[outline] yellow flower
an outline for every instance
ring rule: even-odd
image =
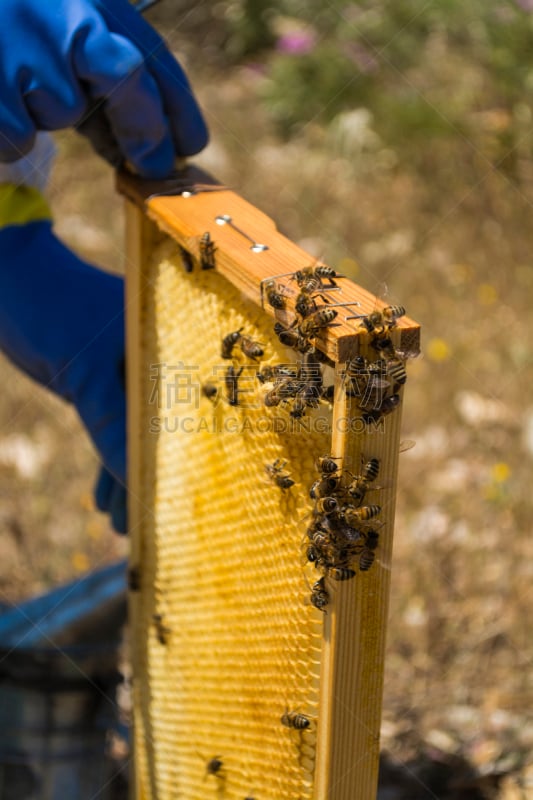
[[[87,572],[90,567],[90,561],[89,557],[84,552],[77,551],[72,554],[71,558],[71,562],[74,569],[76,573],[80,573]]]
[[[491,477],[494,483],[498,483],[499,484],[507,482],[510,476],[511,472],[510,466],[505,462],[498,462],[492,466],[491,473]]]
[[[440,338],[432,338],[428,343],[425,349],[425,351],[429,359],[438,363],[446,361],[451,357],[451,351],[449,346],[446,341]]]
[[[477,293],[479,304],[487,306],[492,305],[496,303],[498,299],[498,293],[496,289],[493,285],[484,283],[479,285]]]

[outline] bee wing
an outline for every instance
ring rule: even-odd
[[[368,486],[366,490],[367,494],[373,491],[377,490],[381,490],[390,489],[394,482],[390,479],[381,481],[380,479],[380,484],[378,485],[372,483]]]
[[[420,357],[421,353],[420,349],[413,350],[397,348],[394,348],[394,350],[396,357],[404,361],[410,359],[414,359]]]
[[[390,301],[390,297],[388,285],[384,282],[380,282],[377,286],[376,297],[376,302],[375,309],[377,309],[378,301],[381,301],[386,303]]]
[[[373,566],[375,567],[378,564],[384,569],[388,570],[386,571],[391,571],[391,560],[388,559],[386,560],[382,558],[378,555],[376,555],[375,561]]]
[[[373,375],[371,375],[368,380],[367,385],[367,390],[373,391],[387,388],[392,384],[388,381],[380,377]]]
[[[416,445],[416,441],[414,440],[405,440],[401,442],[400,443],[399,448],[399,452],[402,453],[407,451],[411,449]]]

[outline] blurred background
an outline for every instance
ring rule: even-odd
[[[276,219],[283,232],[313,254],[377,294],[386,283],[389,301],[402,303],[423,328],[423,356],[410,363],[404,415],[404,438],[416,440],[416,447],[401,456],[382,743],[394,764],[405,766],[412,782],[410,798],[533,798],[533,634],[528,621],[533,605],[533,493],[530,488],[533,463],[533,124],[533,0],[369,0],[353,3],[337,0],[164,0],[147,13],[148,19],[162,31],[187,70],[211,128],[211,145],[196,161]],[[98,461],[73,411],[0,361],[0,602],[16,602],[123,556],[128,544],[112,533],[105,517],[94,511],[91,493]],[[83,256],[113,271],[122,271],[124,247],[121,205],[110,171],[74,133],[57,135],[60,154],[49,188],[58,233]]]

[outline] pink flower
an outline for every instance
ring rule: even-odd
[[[281,53],[292,55],[301,55],[309,53],[314,47],[316,43],[316,36],[311,32],[300,30],[284,34],[279,37],[276,44],[276,49]]]
[[[515,1],[519,8],[520,8],[525,11],[529,11],[529,12],[533,11],[533,0],[515,0]]]

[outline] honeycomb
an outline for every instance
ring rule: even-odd
[[[267,363],[295,362],[294,352],[282,348],[273,332],[273,321],[261,308],[244,299],[228,281],[213,270],[186,272],[177,244],[166,239],[153,251],[142,301],[143,424],[141,500],[145,509],[141,520],[142,561],[134,566],[140,577],[134,634],[138,642],[135,670],[135,746],[139,794],[147,800],[311,800],[313,793],[323,614],[310,604],[310,585],[316,579],[305,564],[305,532],[311,512],[309,488],[317,476],[313,461],[331,450],[331,410],[325,402],[298,421],[282,406],[266,409],[255,373]],[[221,359],[221,341],[229,332],[240,330],[263,345],[265,355],[253,361],[234,346],[232,360]],[[295,483],[289,489],[280,488],[265,469],[277,461]],[[224,381],[229,365],[237,376],[238,404],[233,406]],[[311,723],[304,730],[286,726],[280,721],[284,714],[303,714]]]

